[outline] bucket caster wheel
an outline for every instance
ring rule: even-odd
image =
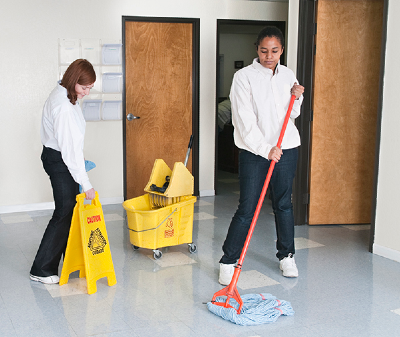
[[[162,256],[162,252],[158,250],[153,250],[153,256],[155,260],[157,260],[161,258]]]
[[[195,253],[197,250],[197,246],[193,243],[189,244],[188,245],[188,249],[191,254]]]
[[[133,245],[132,246],[134,251],[135,249],[135,251],[139,249],[140,247]]]

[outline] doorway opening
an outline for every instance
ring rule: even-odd
[[[252,63],[253,59],[257,56],[255,44],[258,34],[262,28],[269,25],[278,27],[282,31],[284,36],[286,36],[286,21],[280,21],[229,20],[220,19],[217,22],[217,59],[216,72],[217,76],[216,81],[216,117],[215,142],[216,146],[215,151],[215,186],[216,194],[220,194],[224,189],[224,185],[223,181],[230,181],[238,176],[238,148],[235,146],[233,138],[233,128],[231,120],[229,93],[234,73],[240,69]],[[280,60],[281,64],[286,64],[286,45]]]

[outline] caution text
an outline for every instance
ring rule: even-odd
[[[96,216],[87,217],[87,223],[89,224],[97,222],[100,222],[101,220],[101,219],[100,215],[94,215]]]

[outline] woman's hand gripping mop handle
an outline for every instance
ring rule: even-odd
[[[219,291],[214,294],[212,301],[213,304],[225,307],[226,308],[230,307],[233,308],[229,303],[231,298],[235,299],[239,303],[239,308],[237,309],[237,313],[240,314],[243,304],[243,302],[240,296],[236,287],[241,270],[243,261],[245,257],[255,226],[263,203],[266,193],[275,165],[275,161],[271,161],[264,185],[251,223],[242,251],[233,276],[230,284],[226,287]],[[292,94],[290,102],[284,121],[280,135],[276,146],[280,148],[290,116],[293,105],[296,97]],[[215,301],[218,296],[226,296],[227,298],[225,302],[217,302]]]

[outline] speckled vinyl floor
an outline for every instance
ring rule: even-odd
[[[205,197],[198,200],[194,209],[193,239],[199,250],[191,255],[186,244],[162,249],[162,259],[154,260],[152,251],[145,249],[132,250],[124,212],[121,205],[103,206],[117,282],[116,286],[108,287],[106,277],[97,281],[97,292],[91,296],[86,293],[86,279],[79,279],[77,272],[72,273],[67,285],[44,285],[29,280],[29,270],[45,228],[51,216],[51,210],[0,215],[0,336],[50,336],[97,336],[101,337],[150,336],[239,336],[244,337],[267,336],[319,336],[323,337],[368,336],[400,336],[400,264],[368,252],[369,226],[296,226],[296,260],[299,270],[299,279],[287,279],[282,276],[275,255],[275,229],[269,201],[265,200],[243,267],[238,284],[239,293],[270,293],[278,298],[291,302],[296,315],[289,317],[281,317],[274,323],[250,327],[237,326],[210,313],[205,305],[221,287],[218,283],[218,262],[221,256],[221,247],[238,200],[238,181],[236,175],[221,173],[218,180],[220,194],[214,197]]]

